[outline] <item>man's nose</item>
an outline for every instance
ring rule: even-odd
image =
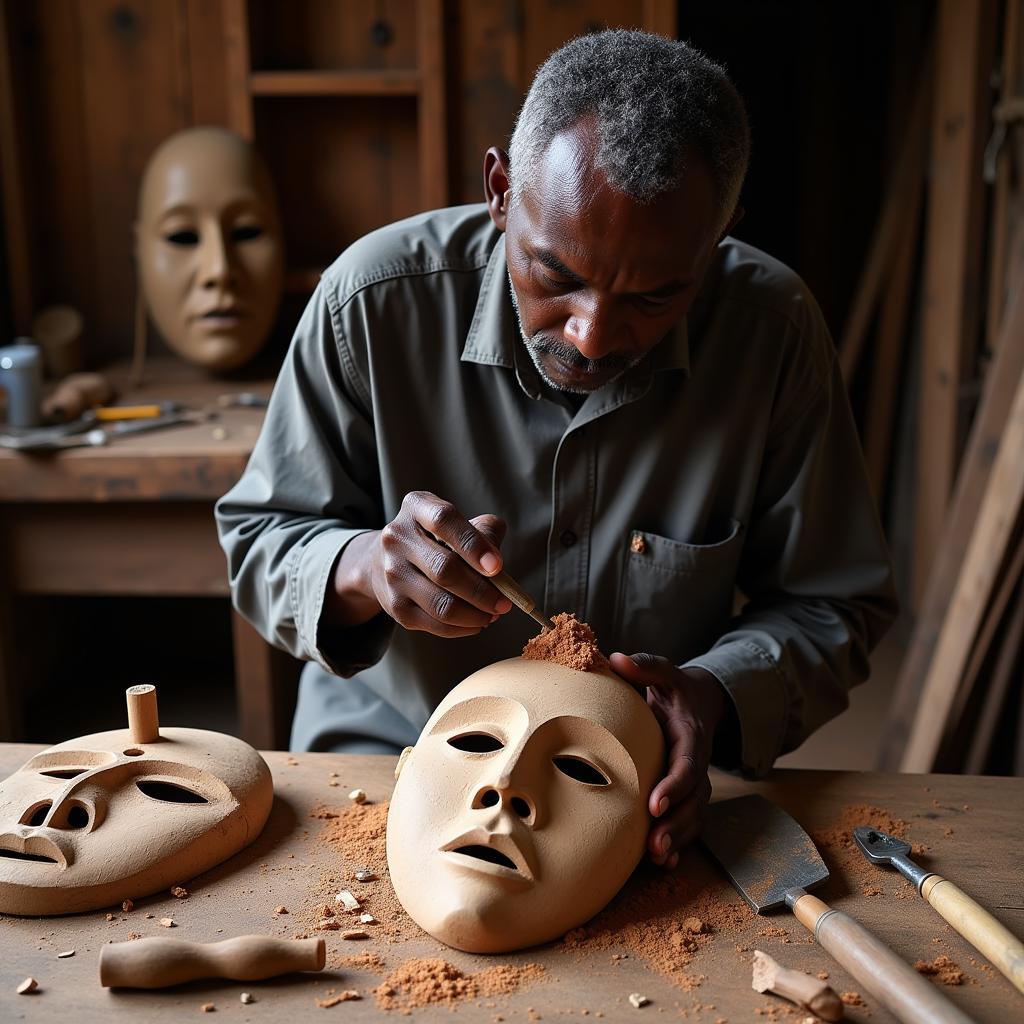
[[[230,281],[232,273],[229,249],[223,231],[218,227],[214,227],[202,233],[199,249],[199,281],[201,286],[205,288],[221,287]]]
[[[597,360],[622,348],[621,326],[610,301],[598,297],[582,295],[576,298],[563,328],[563,337],[587,359]]]

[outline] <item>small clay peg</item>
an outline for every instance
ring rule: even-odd
[[[796,1004],[802,1008],[811,1011],[823,1020],[830,1022],[840,1021],[843,1017],[843,1004],[839,996],[826,982],[800,971],[786,968],[777,963],[770,955],[755,949],[753,964],[752,988],[759,993],[769,991]]]
[[[105,987],[160,988],[198,979],[216,977],[240,981],[254,981],[296,971],[321,971],[326,963],[325,941],[321,938],[295,940],[259,935],[248,935],[208,944],[168,938],[156,937],[103,945],[100,955],[100,983]]]
[[[156,690],[155,686],[148,684],[140,684],[129,687],[126,692],[130,736],[133,743],[140,744],[154,743],[160,739]]]

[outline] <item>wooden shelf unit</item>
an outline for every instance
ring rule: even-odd
[[[256,8],[245,0],[222,0],[228,126],[257,145],[272,167],[284,216],[288,262],[286,289],[292,293],[311,292],[325,264],[362,233],[413,213],[450,204],[448,135],[445,105],[444,0],[383,0],[373,14],[348,5],[326,4],[321,0],[300,0],[287,6],[287,23],[267,23],[276,16],[272,7]],[[280,67],[281,62],[303,57],[306,67]],[[398,177],[411,164],[416,165],[412,180]],[[300,101],[300,106],[274,107],[283,99]],[[403,165],[383,173],[382,162]],[[291,26],[302,21],[302,33]]]

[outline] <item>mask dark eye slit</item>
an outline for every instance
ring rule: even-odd
[[[177,230],[164,236],[167,242],[177,246],[194,246],[198,244],[199,240],[198,232],[187,229]]]
[[[197,804],[208,802],[204,797],[184,787],[163,781],[149,780],[138,780],[135,785],[143,794],[153,799],[165,802]]]
[[[554,758],[553,762],[556,768],[565,775],[578,781],[589,785],[606,786],[610,784],[610,780],[601,772],[591,764],[579,758],[563,756]]]
[[[55,769],[40,772],[42,775],[58,779],[68,779],[73,778],[84,773],[86,769],[82,768],[71,768],[67,769]]]
[[[500,740],[489,734],[476,732],[463,734],[451,737],[447,741],[449,745],[461,751],[479,753],[492,752],[502,749],[504,745]]]

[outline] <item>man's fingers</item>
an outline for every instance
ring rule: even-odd
[[[485,536],[495,547],[499,549],[507,533],[507,523],[501,517],[491,514],[484,514],[472,518],[468,521]]]
[[[499,549],[487,536],[466,519],[452,503],[428,492],[418,491],[407,494],[403,502],[403,510],[409,511],[422,529],[445,544],[478,571],[490,576],[495,574],[503,567]]]
[[[614,670],[625,679],[635,685],[654,689],[660,693],[670,686],[676,670],[670,661],[662,657],[640,652],[631,656],[615,651],[609,658]]]
[[[660,817],[672,806],[689,797],[698,787],[707,774],[699,766],[696,757],[692,752],[673,749],[669,756],[667,775],[654,786],[649,798],[649,810],[653,816]]]
[[[702,805],[696,795],[674,807],[666,818],[656,824],[651,830],[648,837],[648,852],[653,862],[659,865],[664,865],[672,854],[680,851],[700,833],[700,810]]]

